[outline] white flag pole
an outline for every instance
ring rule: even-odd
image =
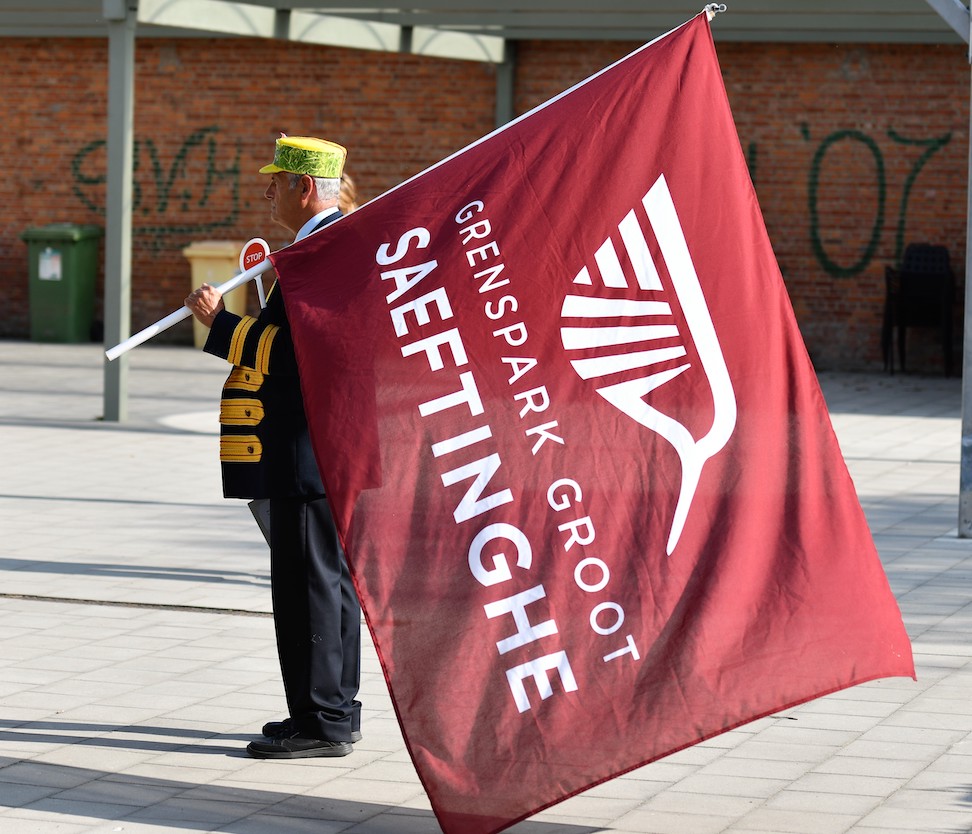
[[[106,351],[106,355],[109,361],[113,361],[123,354],[192,315],[191,311],[186,307],[182,307]],[[269,259],[265,259],[256,265],[242,272],[215,288],[222,296],[247,282],[255,279],[272,267],[272,263]]]

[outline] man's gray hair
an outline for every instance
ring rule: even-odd
[[[311,177],[314,181],[318,200],[324,202],[337,201],[340,193],[340,178],[333,178]],[[300,181],[302,175],[298,174],[290,174],[290,190],[295,189]]]

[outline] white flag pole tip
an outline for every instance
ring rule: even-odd
[[[113,361],[123,354],[187,318],[191,317],[192,313],[188,308],[182,307],[160,320],[105,352],[109,361]]]
[[[109,361],[113,361],[123,354],[183,320],[192,316],[191,311],[186,307],[182,307],[163,318],[117,345],[105,351],[106,356]],[[272,266],[272,262],[267,258],[252,267],[242,272],[215,288],[221,295],[225,294],[269,270]]]
[[[705,11],[710,22],[716,14],[727,12],[727,6],[723,3],[710,3],[705,6],[704,11]]]

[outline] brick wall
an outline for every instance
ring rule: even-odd
[[[956,358],[960,357],[966,226],[969,71],[964,47],[732,43],[716,45],[732,109],[769,232],[808,349],[818,368],[879,369],[882,365],[880,342],[886,266],[896,264],[906,243],[920,240],[948,246],[958,282],[955,314]],[[636,44],[591,44],[582,49],[567,43],[535,44],[519,50],[517,106],[522,111],[622,56]],[[943,363],[937,334],[929,328],[908,331],[908,368],[939,374]]]
[[[137,331],[181,305],[190,285],[190,269],[181,251],[193,240],[266,238],[274,248],[287,242],[285,230],[270,224],[264,192],[268,181],[256,170],[272,158],[273,142],[279,133],[323,135],[350,147],[347,169],[357,183],[361,200],[372,197],[493,129],[495,79],[493,67],[479,63],[447,63],[416,57],[248,40],[193,39],[173,40],[144,39],[137,44],[133,248],[132,328]],[[0,248],[10,255],[0,263],[0,277],[8,291],[8,302],[0,318],[0,336],[25,337],[29,331],[26,245],[18,239],[24,228],[62,221],[105,224],[107,48],[103,41],[7,39],[0,60],[0,74],[28,95],[3,97],[0,112],[7,133],[0,152],[5,171],[0,190],[6,210],[0,218]],[[190,342],[190,328],[181,326],[158,338]],[[102,280],[98,277],[99,318]]]
[[[717,45],[731,104],[769,230],[809,351],[819,368],[880,369],[880,332],[885,266],[894,263],[907,241],[924,240],[948,245],[963,293],[969,81],[963,47],[739,44]],[[265,237],[275,246],[284,243],[283,232],[268,224],[260,167],[279,132],[323,134],[350,147],[348,169],[366,200],[489,131],[494,123],[494,73],[488,65],[263,41],[215,39],[141,40],[137,45],[136,140],[132,326],[137,330],[179,306],[191,280],[182,249],[195,240]],[[6,140],[1,146],[3,215],[0,219],[0,273],[8,300],[0,316],[0,336],[24,338],[29,333],[26,246],[18,238],[24,228],[53,222],[104,223],[107,51],[104,40],[5,39],[0,68],[9,88],[23,93],[0,101]],[[627,53],[636,44],[533,42],[517,45],[516,111],[523,112]],[[934,373],[942,367],[933,332],[909,332],[909,367]],[[161,338],[189,342],[187,326]]]

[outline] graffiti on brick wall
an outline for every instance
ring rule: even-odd
[[[133,144],[133,216],[143,220],[137,224],[138,232],[156,238],[169,235],[187,236],[235,225],[239,214],[240,146],[221,139],[218,127],[208,126],[195,131],[186,138],[171,161],[164,160],[153,139],[135,140]],[[106,141],[98,140],[81,147],[72,160],[73,189],[80,202],[92,211],[105,215]]]
[[[890,189],[899,187],[897,183],[890,182],[886,170],[884,154],[875,139],[860,130],[845,129],[831,133],[820,142],[812,160],[809,173],[808,194],[811,244],[815,257],[826,272],[835,277],[849,277],[864,271],[871,263],[880,244],[885,222],[885,214]],[[856,143],[872,157],[874,168],[874,194],[876,202],[867,242],[857,259],[849,263],[840,263],[827,250],[821,231],[822,224],[820,215],[821,193],[820,175],[822,166],[830,153],[845,143]],[[932,156],[951,141],[951,132],[937,137],[920,139],[908,138],[889,128],[886,136],[898,145],[923,150],[912,160],[910,169],[900,186],[899,206],[895,229],[894,260],[899,266],[905,245],[905,236],[911,192],[919,175]],[[811,141],[809,127],[805,123],[802,127],[803,139]]]
[[[752,182],[755,187],[757,180],[757,142],[750,142],[746,151],[746,160]]]

